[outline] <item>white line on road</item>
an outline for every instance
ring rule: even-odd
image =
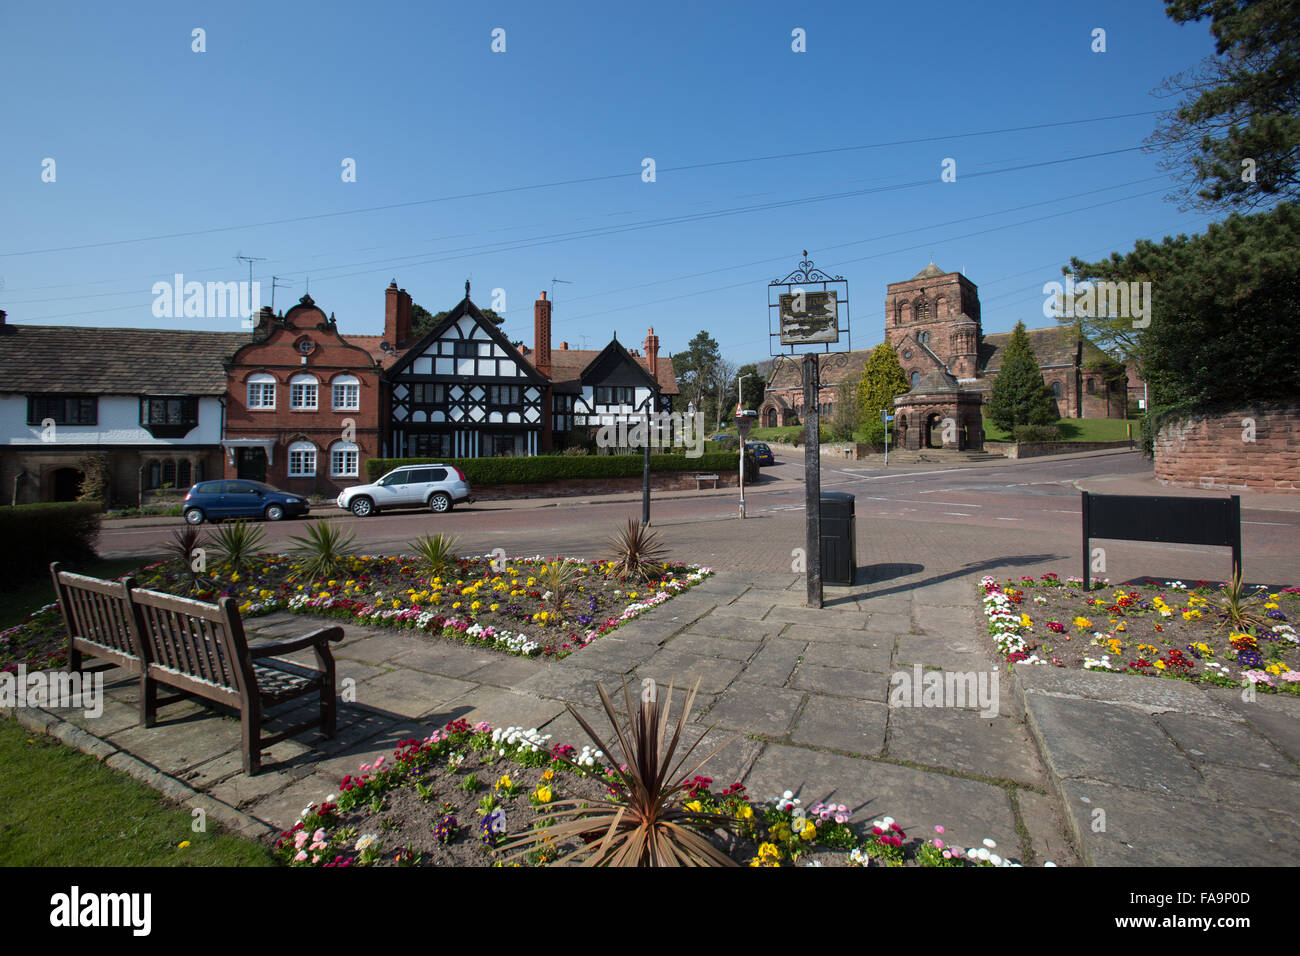
[[[954,516],[972,516],[967,513],[958,513],[946,512],[942,514]]]

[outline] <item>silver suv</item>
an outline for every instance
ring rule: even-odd
[[[435,514],[449,512],[455,503],[472,502],[470,486],[463,472],[453,466],[437,464],[403,466],[391,471],[372,484],[359,485],[344,490],[337,499],[337,505],[359,517],[367,517],[386,509],[399,508],[426,507]]]

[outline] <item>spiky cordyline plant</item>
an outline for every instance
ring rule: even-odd
[[[662,559],[667,550],[662,544],[656,532],[634,519],[629,519],[626,526],[610,541],[614,548],[615,573],[620,579],[645,581],[656,575],[662,566]]]
[[[304,565],[296,576],[305,576],[312,580],[329,577],[336,572],[343,560],[356,552],[354,535],[345,531],[334,521],[323,521],[307,526],[306,536],[290,538],[297,546],[290,551],[304,558]]]
[[[547,564],[538,574],[538,580],[546,591],[550,592],[549,605],[558,612],[562,608],[578,577],[579,569],[577,564],[558,557]]]
[[[1230,582],[1225,583],[1222,596],[1210,599],[1210,603],[1215,607],[1219,621],[1215,624],[1215,628],[1227,624],[1239,631],[1246,631],[1251,627],[1271,628],[1272,622],[1264,616],[1253,613],[1245,607],[1250,600],[1266,593],[1266,589],[1259,589],[1249,595],[1243,580],[1240,566],[1234,563],[1233,577]]]
[[[663,746],[671,708],[672,684],[662,704],[650,684],[635,709],[625,678],[623,687],[628,713],[637,715],[629,727],[623,728],[603,686],[597,684],[601,700],[624,756],[625,769],[618,769],[611,751],[571,703],[565,705],[599,749],[610,756],[618,782],[603,804],[574,800],[555,801],[551,806],[556,823],[534,830],[500,847],[500,852],[515,850],[507,859],[514,859],[544,846],[558,846],[576,841],[582,845],[555,860],[556,865],[572,861],[591,866],[733,866],[737,863],[712,845],[703,831],[735,828],[735,821],[728,815],[688,810],[681,803],[681,795],[690,788],[693,775],[735,737],[729,738],[686,772],[681,769],[705,735],[703,735],[672,764],[700,682],[690,689],[666,751]],[[582,775],[590,772],[564,757],[559,757]]]
[[[236,572],[241,572],[251,565],[253,557],[261,550],[264,539],[264,531],[244,520],[239,520],[222,526],[213,533],[211,548],[227,567]]]
[[[191,587],[197,589],[207,583],[201,574],[206,569],[202,554],[196,555],[202,531],[197,527],[186,524],[185,527],[175,530],[172,537],[172,542],[167,550],[172,559],[178,561],[189,578]]]
[[[441,533],[434,535],[427,535],[409,542],[407,546],[412,552],[421,568],[431,578],[439,574],[448,567],[456,563],[456,551],[458,544],[456,537],[446,534]]]

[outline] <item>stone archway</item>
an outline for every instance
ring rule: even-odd
[[[953,451],[982,449],[981,393],[961,388],[954,378],[941,370],[935,370],[922,377],[912,390],[895,398],[896,420],[910,424],[899,429],[900,435],[899,447],[915,451],[940,448]]]
[[[923,447],[929,449],[936,449],[944,447],[943,437],[944,417],[938,410],[926,415],[923,430]]]

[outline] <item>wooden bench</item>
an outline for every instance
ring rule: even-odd
[[[704,481],[713,481],[713,488],[716,489],[719,478],[718,474],[695,474],[694,477],[697,483],[697,490],[700,490]]]
[[[56,564],[51,567],[69,631],[70,666],[80,668],[81,652],[103,657],[140,676],[140,713],[145,727],[155,726],[158,707],[188,694],[234,708],[241,716],[243,768],[248,775],[260,773],[262,749],[318,725],[327,737],[335,736],[337,718],[334,659],[328,644],[344,637],[340,626],[325,627],[293,640],[249,647],[235,601],[227,596],[212,604],[58,571]],[[319,714],[272,736],[262,734],[267,709],[313,694],[319,696]],[[318,667],[314,669],[279,660],[275,656],[313,648]],[[159,698],[159,684],[182,691],[176,697]],[[126,649],[108,640],[122,636],[121,622],[126,621]]]

